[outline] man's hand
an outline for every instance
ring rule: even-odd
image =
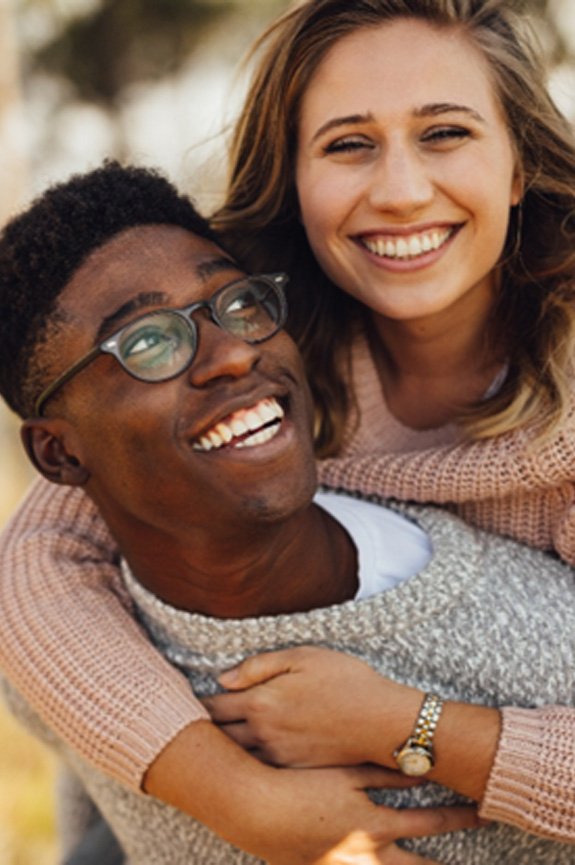
[[[229,692],[202,700],[212,718],[229,737],[264,761],[277,765],[300,767],[359,764],[372,761],[393,767],[392,751],[409,733],[411,720],[416,718],[423,693],[382,677],[364,662],[343,653],[321,648],[308,646],[254,656],[220,677],[220,682]],[[387,749],[380,748],[384,738],[389,742]]]

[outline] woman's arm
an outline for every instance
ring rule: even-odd
[[[320,482],[327,487],[408,501],[441,505],[448,504],[467,522],[485,530],[514,538],[534,548],[555,551],[566,564],[575,565],[575,484],[573,480],[573,466],[575,459],[575,421],[571,420],[554,438],[535,444],[526,430],[519,430],[493,438],[429,448],[420,451],[360,454],[321,460],[318,465]]]
[[[408,786],[410,782],[384,770],[371,768],[277,769],[262,764],[238,747],[209,722],[191,724],[176,737],[146,774],[145,789],[199,820],[230,842],[274,865],[360,865],[414,865],[431,861],[395,847],[394,841],[401,838],[438,834],[478,825],[474,809],[455,807],[396,810],[374,805],[365,794],[365,787]],[[190,764],[194,769],[185,780],[181,769]]]
[[[56,486],[39,479],[0,538],[0,666],[7,677],[52,729],[95,766],[133,789],[140,789],[145,771],[166,745],[189,723],[208,716],[195,699],[186,680],[152,646],[133,617],[129,600],[123,590],[116,561],[117,551],[113,541],[92,503],[80,489]]]
[[[424,693],[384,678],[358,659],[326,649],[304,647],[255,656],[219,678],[230,692],[203,700],[213,717],[236,742],[255,751],[262,758],[278,765],[299,766],[349,765],[370,761],[393,769],[396,765],[392,752],[410,736]],[[482,818],[501,820],[547,838],[575,843],[575,806],[575,765],[575,709],[556,707],[538,710],[508,709],[501,710],[447,701],[435,734],[434,746],[436,762],[428,777],[480,802]]]

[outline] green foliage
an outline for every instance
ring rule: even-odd
[[[66,79],[73,87],[80,99],[99,103],[106,107],[113,107],[125,87],[140,81],[154,80],[175,72],[201,41],[208,28],[233,8],[232,2],[208,0],[101,0],[94,10],[79,17],[72,18],[60,32],[32,57],[32,70],[47,72]]]

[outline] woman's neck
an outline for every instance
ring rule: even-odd
[[[487,321],[461,322],[457,327],[447,324],[436,326],[425,321],[399,322],[372,316],[369,321],[368,329],[370,348],[389,410],[403,424],[414,429],[431,429],[455,421],[465,409],[482,399],[505,361],[505,355],[496,349],[486,337],[490,331]]]

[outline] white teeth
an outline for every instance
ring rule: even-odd
[[[285,415],[280,405],[276,403],[274,408],[269,401],[263,401],[259,407],[259,417],[266,423],[272,421],[279,417],[280,419]]]
[[[243,419],[235,418],[230,422],[230,428],[234,436],[239,436],[243,435],[249,431],[249,428],[246,424]]]
[[[440,248],[452,235],[452,229],[435,229],[431,231],[414,234],[408,237],[369,238],[363,240],[365,247],[370,251],[378,256],[396,259],[410,259]]]
[[[260,428],[262,424],[262,421],[259,414],[255,411],[251,410],[245,417],[245,422],[250,430],[254,431]]]
[[[208,451],[212,449],[212,444],[207,436],[202,436],[199,441],[193,445],[195,450],[204,450]]]
[[[229,427],[222,423],[219,423],[215,428],[215,430],[225,443],[229,443],[233,438],[233,434]]]
[[[219,448],[223,443],[223,438],[214,430],[210,430],[207,435],[207,437],[211,443],[214,448]]]
[[[403,238],[399,238],[396,243],[396,257],[403,258],[409,256],[409,247],[407,242]]]
[[[225,420],[221,421],[192,443],[192,449],[199,451],[207,451],[216,450],[229,443],[233,448],[250,447],[265,443],[275,436],[280,429],[281,421],[284,416],[284,411],[275,398],[268,398],[247,409],[241,409]],[[246,436],[247,432],[252,434],[234,443],[232,439]],[[275,421],[274,426],[265,426]]]
[[[416,256],[422,253],[422,249],[423,249],[421,240],[417,237],[413,237],[408,241],[409,254],[412,256]]]
[[[275,436],[279,429],[279,423],[275,426],[266,428],[238,442],[235,446],[237,448],[247,448],[262,444],[270,440]]]

